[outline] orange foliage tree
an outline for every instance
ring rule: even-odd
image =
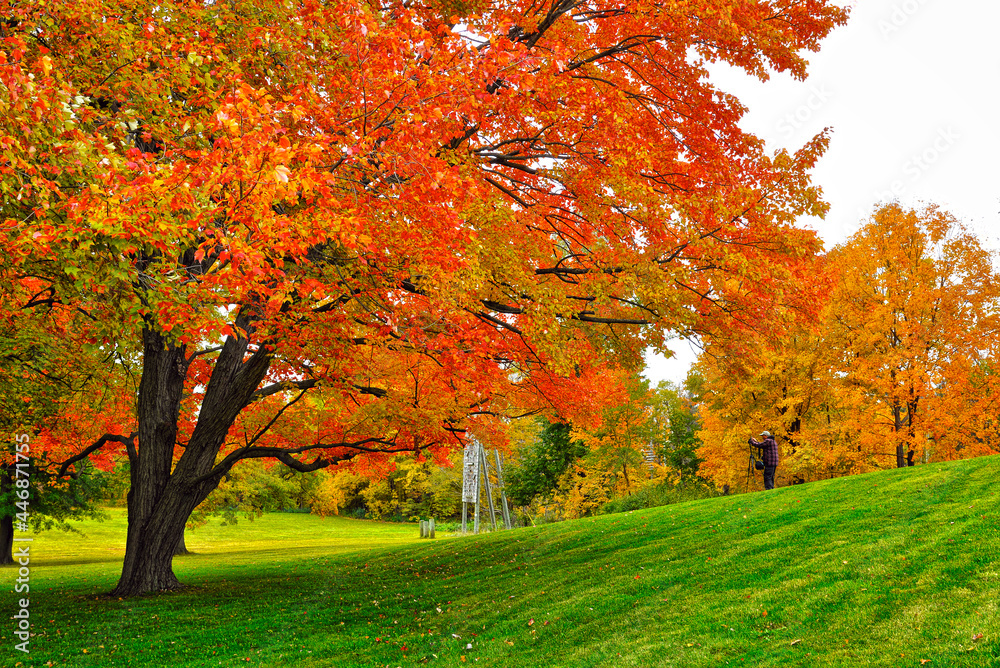
[[[914,211],[893,203],[881,206],[855,235],[831,251],[816,267],[811,289],[829,293],[818,320],[811,325],[779,330],[770,337],[745,340],[747,355],[730,356],[723,342],[709,344],[700,365],[708,381],[704,409],[704,467],[719,484],[739,485],[746,471],[746,436],[767,429],[779,436],[785,480],[805,480],[911,464],[915,458],[924,462],[977,456],[1000,451],[996,414],[1000,397],[995,359],[1000,339],[1000,287],[992,256],[953,216],[933,206]]]
[[[910,450],[923,461],[960,458],[996,452],[1000,445],[994,433],[988,433],[1000,401],[993,362],[1000,339],[1000,285],[991,254],[951,215],[932,206],[922,210],[908,210],[895,203],[878,208],[869,223],[831,255],[841,275],[831,301],[835,307],[829,318],[827,341],[840,373],[846,377],[845,416],[857,432],[852,439],[860,451],[887,452],[896,466],[905,467]]]
[[[42,12],[15,5],[2,25],[0,146],[5,262],[44,281],[51,300],[85,310],[87,333],[97,346],[138,350],[142,358],[135,433],[127,445],[132,474],[126,554],[117,596],[178,587],[169,556],[188,515],[236,461],[268,457],[305,472],[367,452],[435,451],[456,442],[473,421],[488,422],[514,405],[572,416],[607,369],[662,341],[663,330],[739,329],[772,311],[783,286],[817,244],[814,234],[795,228],[796,218],[826,210],[806,174],[827,144],[822,134],[795,154],[766,155],[761,141],[738,128],[744,107],[709,83],[704,63],[721,59],[764,79],[770,69],[805,76],[804,50],[812,50],[848,13],[826,1],[650,2],[361,3],[353,1],[118,3],[54,0]],[[306,407],[324,406],[319,429],[295,429]]]

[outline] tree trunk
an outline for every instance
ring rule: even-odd
[[[907,405],[907,429],[910,451],[908,452],[907,459],[905,466],[914,466],[913,457],[917,441],[916,420],[918,407],[919,397],[915,396],[914,388],[911,387],[910,394],[911,398]]]
[[[156,329],[145,329],[143,333],[144,345],[144,358],[137,405],[138,431],[138,452],[130,454],[131,487],[128,496],[128,526],[122,576],[112,595],[123,596],[179,588],[180,584],[172,572],[171,564],[178,528],[172,526],[177,520],[172,515],[182,508],[167,490],[171,469],[186,368],[185,349],[168,343]],[[179,531],[188,517],[185,513]]]
[[[11,514],[0,517],[0,565],[11,565],[15,563],[12,552],[14,532],[14,511],[11,509]],[[0,468],[0,493],[7,495],[13,488],[11,472],[12,465]],[[11,502],[13,505],[13,498]]]
[[[143,331],[144,358],[137,405],[138,429],[138,452],[130,451],[131,469],[131,488],[128,495],[128,528],[122,576],[112,595],[121,597],[180,588],[181,584],[172,572],[172,559],[183,538],[184,527],[191,513],[218,484],[225,470],[216,470],[216,459],[237,416],[250,403],[253,393],[270,367],[270,357],[262,345],[247,360],[248,338],[228,337],[213,368],[198,415],[198,422],[179,459],[173,466],[179,414],[188,362],[184,347],[167,342],[154,327]],[[243,316],[237,316],[237,325],[245,331],[252,331],[252,324]]]
[[[184,532],[182,531],[173,552],[173,556],[192,554],[186,547],[185,538]]]
[[[182,588],[181,584],[172,571],[172,559],[184,526],[193,508],[187,500],[174,489],[166,490],[159,499],[154,512],[149,516],[143,526],[134,528],[131,513],[133,493],[130,493],[130,516],[126,555],[121,578],[112,595],[121,597]]]
[[[0,565],[11,565],[15,563],[12,552],[14,533],[14,518],[11,514],[0,517]]]
[[[899,434],[902,430],[902,426],[901,407],[897,401],[893,406],[894,428],[894,433],[897,439],[896,452],[897,468],[906,468],[905,451],[904,443],[898,442]]]

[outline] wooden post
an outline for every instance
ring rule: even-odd
[[[467,534],[467,524],[468,506],[467,502],[463,501],[462,506],[462,522],[461,531],[463,535]]]
[[[427,530],[426,523],[423,519],[419,521],[420,533],[421,540],[427,536]]]
[[[502,459],[498,449],[494,450],[497,469],[497,479],[499,488],[502,506],[502,511],[505,525],[508,530],[512,529],[512,525],[511,520],[508,502],[505,493],[505,487],[502,476]]]
[[[433,539],[435,538],[435,522],[434,518],[430,518],[428,522],[428,538]]]

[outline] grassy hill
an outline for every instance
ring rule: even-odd
[[[279,513],[233,527],[205,527],[188,535],[188,546],[198,554],[175,559],[175,571],[191,588],[182,592],[129,600],[102,599],[118,577],[125,524],[119,510],[110,522],[86,525],[87,538],[41,533],[33,544],[31,609],[35,635],[29,657],[12,651],[13,639],[0,651],[4,665],[107,666],[582,666],[877,666],[1000,667],[1000,496],[1000,456],[879,473],[476,537],[418,540],[416,527]],[[11,584],[5,587],[5,609],[14,610]]]

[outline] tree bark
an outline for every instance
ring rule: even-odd
[[[893,406],[894,426],[894,433],[896,436],[898,442],[898,436],[902,429],[901,407],[897,401]],[[905,448],[903,443],[897,442],[896,449],[897,468],[902,468],[906,467],[905,452]]]
[[[0,565],[11,565],[15,563],[12,552],[14,532],[14,517],[11,515],[0,517]]]
[[[197,503],[193,504],[176,491],[176,485],[166,489],[158,500],[154,509],[141,526],[134,527],[131,512],[133,493],[130,493],[130,508],[129,527],[125,561],[121,578],[112,595],[120,597],[178,589],[183,586],[173,573],[172,562],[179,535],[182,535],[184,524]]]
[[[131,487],[128,497],[128,530],[122,576],[112,595],[122,597],[181,588],[181,584],[172,571],[172,560],[176,549],[183,540],[184,527],[191,513],[218,484],[224,471],[215,471],[216,459],[237,416],[251,401],[254,392],[267,373],[271,360],[262,346],[247,358],[248,340],[244,337],[227,339],[214,366],[199,413],[197,424],[179,459],[173,464],[179,414],[188,362],[184,347],[167,342],[157,331],[148,328],[144,333],[144,361],[138,401],[139,451],[131,454]],[[236,324],[249,332],[253,326],[239,315]]]
[[[12,511],[10,515],[5,515],[0,518],[0,565],[11,565],[15,563],[12,552],[14,532],[14,516]],[[10,470],[10,467],[3,467],[0,471],[0,492],[7,494],[13,487]]]
[[[192,554],[186,547],[184,532],[182,531],[173,553],[174,556]]]
[[[170,475],[186,369],[185,348],[168,343],[158,331],[148,328],[143,331],[144,358],[137,405],[138,431],[139,435],[137,452],[131,454],[131,484],[127,499],[128,507],[128,525],[125,556],[121,578],[112,595],[123,596],[180,588],[180,583],[173,574],[171,564],[178,529],[170,530],[182,505],[167,491]]]

